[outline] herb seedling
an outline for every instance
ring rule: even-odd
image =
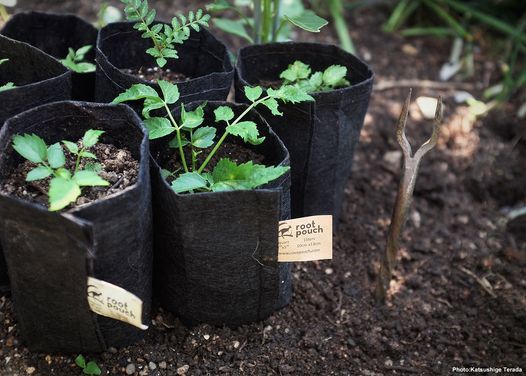
[[[38,136],[33,134],[16,135],[13,139],[13,147],[22,157],[38,165],[28,173],[26,177],[27,182],[45,179],[51,177],[49,184],[49,211],[61,210],[76,200],[81,194],[81,188],[88,186],[108,186],[109,183],[100,177],[97,172],[101,166],[93,163],[85,165],[84,169],[80,169],[80,162],[85,158],[96,160],[98,158],[88,150],[95,145],[104,131],[90,129],[86,131],[82,139],[81,148],[75,142],[61,141],[71,154],[75,156],[75,164],[72,172],[66,168],[66,159],[61,143],[56,143],[48,147],[44,140]]]
[[[163,24],[153,24],[156,16],[156,9],[149,9],[147,0],[121,0],[125,5],[124,12],[127,20],[135,22],[134,28],[143,32],[142,37],[151,39],[154,46],[146,50],[147,53],[155,58],[158,66],[162,68],[167,62],[168,58],[178,59],[178,53],[175,48],[175,44],[183,44],[190,36],[191,28],[198,32],[201,27],[207,27],[210,16],[199,9],[196,12],[190,11],[187,16],[181,14],[172,18],[171,25]]]
[[[96,71],[96,66],[91,63],[85,62],[85,55],[91,50],[92,46],[91,45],[87,45],[82,47],[75,51],[74,49],[70,48],[68,49],[68,53],[65,59],[60,60],[63,65],[73,71],[79,73],[88,73]]]
[[[312,73],[310,66],[300,61],[295,61],[294,63],[289,65],[287,69],[280,74],[280,78],[283,79],[283,85],[294,85],[309,93],[328,91],[339,88],[350,86],[350,82],[346,79],[347,71],[346,67],[339,65],[333,65],[327,68],[324,72],[319,71]]]
[[[90,361],[86,363],[86,360],[83,355],[78,355],[75,359],[75,361],[76,365],[82,369],[84,374],[89,375],[94,375],[96,376],[101,375],[102,371],[101,370],[95,361]]]
[[[136,84],[116,98],[113,102],[118,103],[144,99],[143,114],[145,125],[149,131],[149,139],[156,139],[176,133],[169,146],[178,150],[183,172],[180,174],[164,171],[163,176],[176,176],[171,185],[173,190],[178,193],[193,191],[218,191],[242,189],[252,189],[278,178],[287,171],[289,167],[268,167],[250,162],[238,165],[228,159],[221,159],[211,171],[206,170],[209,163],[229,135],[240,137],[244,142],[254,145],[261,144],[265,138],[260,136],[256,123],[245,119],[251,110],[261,105],[267,107],[273,115],[281,115],[278,101],[295,103],[314,99],[296,86],[284,86],[276,90],[270,88],[266,92],[260,87],[245,87],[245,95],[252,102],[238,117],[229,106],[218,106],[214,111],[216,124],[224,121],[227,125],[223,134],[215,141],[217,129],[211,126],[202,126],[204,122],[204,104],[189,112],[181,105],[181,117],[176,121],[168,105],[176,103],[179,99],[179,91],[177,86],[167,81],[159,80],[162,97],[152,87],[142,84]],[[202,163],[198,164],[197,156],[207,148],[212,148]],[[151,116],[150,111],[163,108],[167,117]],[[185,156],[185,148],[189,148],[190,160]]]
[[[1,86],[0,87],[0,92],[8,90],[14,88],[15,86],[13,82],[9,82]],[[0,59],[0,65],[10,60],[8,59]]]

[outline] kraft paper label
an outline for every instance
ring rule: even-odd
[[[87,292],[90,309],[94,312],[100,315],[128,323],[145,331],[149,327],[142,324],[142,300],[133,294],[122,288],[107,282],[92,277],[88,277],[88,288]]]
[[[321,260],[332,259],[332,215],[320,215],[281,221],[279,224],[279,243],[278,262],[295,262]]]

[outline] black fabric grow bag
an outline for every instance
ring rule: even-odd
[[[267,109],[258,109],[289,150],[291,160],[292,182],[291,194],[292,200],[292,217],[326,214],[333,214],[335,226],[341,210],[344,189],[351,171],[354,149],[358,141],[371,94],[373,82],[373,72],[364,62],[335,46],[311,43],[276,43],[272,44],[244,47],[239,53],[236,78],[236,101],[241,102],[246,101],[242,87],[246,85],[259,85],[262,80],[276,81],[288,65],[298,60],[310,65],[313,71],[322,71],[335,63],[348,67],[348,79],[353,85],[347,88],[312,94],[316,102],[281,105],[283,117],[271,115]]]
[[[0,59],[7,58],[8,62],[0,65],[0,86],[10,82],[15,84],[16,88],[0,92],[0,127],[10,117],[33,107],[54,101],[70,99],[71,93],[71,73],[58,62],[50,56],[29,45],[0,35]],[[6,266],[3,254],[0,249],[0,293],[8,292],[8,280]]]
[[[175,45],[179,55],[179,59],[169,59],[165,67],[191,78],[189,81],[177,83],[181,95],[180,100],[183,104],[201,100],[225,100],[230,90],[234,75],[234,69],[230,61],[226,46],[204,28],[199,33],[193,31],[189,39],[182,45]],[[133,85],[139,83],[148,84],[156,88],[159,86],[130,74],[125,74],[120,69],[130,68],[151,67],[155,66],[154,58],[144,52],[151,47],[151,40],[142,38],[141,33],[133,28],[133,23],[124,22],[110,24],[100,30],[97,43],[97,62],[96,101],[101,102],[110,102],[121,93]],[[143,105],[133,103],[132,107],[139,113]]]
[[[67,56],[69,48],[77,49],[86,45],[94,46],[86,56],[86,61],[94,63],[95,47],[98,32],[96,28],[81,18],[74,15],[37,12],[30,11],[16,14],[6,23],[0,34],[30,44],[60,60]],[[95,72],[81,74],[72,72],[72,99],[93,101],[94,96]]]
[[[10,119],[0,132],[0,147],[5,151],[0,160],[0,180],[4,180],[7,174],[23,160],[10,146],[13,134],[34,133],[44,138],[48,144],[66,139],[78,140],[88,128],[106,130],[100,141],[122,148],[127,148],[140,163],[138,181],[134,185],[104,199],[60,213],[49,212],[45,207],[0,193],[0,228],[5,235],[2,241],[8,267],[17,320],[22,336],[31,350],[42,352],[88,352],[104,350],[108,346],[122,346],[130,344],[142,338],[143,331],[123,322],[97,315],[90,311],[87,300],[87,275],[115,284],[138,296],[143,302],[143,323],[150,323],[152,266],[151,197],[149,177],[149,146],[146,134],[136,114],[125,105],[114,106],[74,102],[56,102],[23,113]]]
[[[161,175],[159,165],[152,161],[152,194],[154,201],[154,229],[156,290],[162,306],[178,315],[188,324],[204,322],[216,325],[236,326],[244,323],[261,320],[290,302],[292,292],[291,263],[277,263],[278,241],[278,221],[290,218],[290,176],[288,172],[275,181],[260,189],[252,190],[208,193],[176,194]],[[262,145],[251,147],[265,158],[262,164],[289,166],[288,152],[281,141],[256,112],[252,112],[247,119],[256,121],[261,134],[267,137]],[[166,151],[169,137],[151,144],[153,158],[159,160]],[[205,109],[205,124],[213,124],[213,109],[226,103],[210,102]],[[231,105],[237,115],[244,110],[246,105]],[[228,142],[237,142],[237,137],[229,136]],[[187,107],[195,108],[196,104]]]

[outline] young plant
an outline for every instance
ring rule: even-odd
[[[261,144],[265,138],[260,136],[256,123],[245,119],[251,110],[259,106],[267,107],[275,115],[281,115],[278,101],[295,103],[314,99],[296,86],[284,86],[277,90],[269,89],[265,92],[261,87],[245,87],[245,94],[252,103],[237,117],[231,107],[225,106],[217,107],[214,111],[215,123],[226,122],[226,127],[222,135],[216,140],[217,127],[203,125],[206,102],[192,111],[187,111],[182,104],[180,118],[176,121],[168,105],[176,103],[179,99],[179,91],[177,86],[166,81],[158,80],[162,95],[161,97],[154,88],[141,84],[134,85],[116,98],[113,102],[118,103],[139,100],[144,100],[143,114],[145,125],[149,131],[149,139],[156,139],[176,133],[169,146],[178,150],[179,157],[182,167],[182,173],[163,171],[165,177],[175,177],[171,184],[173,190],[178,193],[194,191],[220,191],[242,189],[252,189],[276,179],[287,171],[289,167],[271,167],[255,164],[251,161],[238,165],[227,158],[221,159],[211,171],[206,168],[228,136],[240,137],[244,142],[254,145]],[[150,111],[163,108],[167,117],[151,116]],[[199,164],[198,155],[209,149],[208,156]],[[188,161],[186,154],[190,155]]]
[[[86,361],[83,355],[78,355],[75,359],[75,361],[76,365],[82,369],[84,374],[87,375],[94,375],[96,376],[101,375],[102,371],[101,370],[95,361],[91,361],[87,362]]]
[[[172,18],[171,25],[163,24],[154,24],[156,13],[156,9],[149,9],[147,0],[121,0],[125,5],[124,12],[127,20],[135,22],[134,28],[143,32],[142,37],[148,39],[152,40],[153,46],[145,51],[155,58],[157,65],[161,68],[166,65],[168,58],[178,59],[178,53],[174,46],[177,44],[182,44],[190,37],[191,28],[198,32],[201,27],[207,27],[210,16],[199,9],[196,12],[190,11],[187,16],[181,14]]]
[[[95,65],[84,61],[86,54],[91,50],[92,46],[91,45],[87,45],[82,47],[75,51],[71,48],[68,49],[68,53],[65,59],[60,60],[63,65],[73,71],[79,73],[88,73],[93,72],[97,69]]]
[[[206,8],[211,12],[222,12],[230,10],[234,12],[240,19],[235,20],[224,18],[214,19],[214,25],[225,32],[241,37],[251,43],[267,43],[288,40],[291,33],[291,27],[295,26],[310,32],[320,32],[318,31],[329,22],[315,14],[312,10],[306,10],[301,0],[258,0],[246,1],[217,0]]]
[[[13,148],[23,157],[37,166],[28,173],[26,177],[27,182],[51,178],[49,182],[49,211],[59,211],[77,200],[81,193],[82,187],[91,186],[108,186],[109,183],[100,177],[97,172],[99,168],[97,164],[92,163],[81,169],[80,165],[82,160],[87,158],[95,160],[98,158],[88,150],[95,145],[104,131],[90,129],[84,133],[80,148],[76,143],[68,141],[61,141],[64,145],[75,158],[75,162],[73,170],[66,168],[66,158],[61,144],[58,142],[48,147],[44,140],[38,136],[33,134],[16,135],[13,139]]]
[[[283,79],[283,85],[293,85],[309,93],[328,91],[339,88],[350,86],[350,82],[346,79],[347,71],[346,67],[338,65],[333,65],[329,67],[322,72],[320,71],[312,73],[310,66],[300,61],[295,61],[294,63],[289,65],[287,69],[280,74],[280,78]]]
[[[15,87],[14,83],[10,82],[9,82],[1,86],[0,87],[0,92],[5,91],[11,89]],[[8,59],[0,59],[0,65],[10,60]]]

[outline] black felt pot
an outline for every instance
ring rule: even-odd
[[[33,107],[53,101],[71,99],[71,73],[56,60],[50,56],[29,45],[0,35],[0,58],[6,58],[10,60],[0,66],[0,86],[10,82],[15,84],[16,88],[0,92],[0,127],[10,117]],[[9,284],[5,261],[0,249],[0,293],[8,292]]]
[[[351,171],[353,156],[367,110],[373,83],[373,73],[369,66],[354,56],[335,46],[311,43],[277,43],[245,47],[239,51],[236,80],[236,101],[241,102],[246,101],[242,87],[248,85],[259,85],[263,81],[279,81],[279,74],[295,61],[299,60],[311,66],[314,71],[322,71],[334,64],[342,65],[348,68],[348,79],[351,83],[351,87],[326,92],[314,93],[315,102],[306,102],[298,104],[288,104],[280,106],[284,117],[274,116],[266,109],[258,110],[285,144],[290,153],[292,177],[292,217],[298,217],[323,214],[333,214],[335,225],[340,214],[345,186]]]
[[[98,32],[96,28],[81,18],[74,15],[37,12],[30,11],[17,14],[11,17],[0,32],[3,35],[29,44],[60,60],[67,56],[69,48],[77,49],[86,45],[94,46],[86,56],[86,61],[94,63],[95,47]],[[93,101],[94,96],[95,73],[78,73],[72,72],[72,99]]]
[[[152,164],[152,193],[154,200],[154,229],[156,292],[159,296],[161,305],[179,316],[188,324],[203,322],[216,325],[234,326],[263,319],[276,310],[288,304],[292,295],[291,263],[277,263],[278,243],[278,221],[290,218],[290,176],[288,172],[278,179],[259,189],[252,190],[206,193],[176,194],[162,176],[159,164],[155,160]],[[267,138],[262,145],[250,147],[264,157],[263,165],[289,166],[288,152],[281,141],[257,113],[251,112],[247,119],[257,122],[260,133]],[[151,144],[153,158],[158,161],[167,153],[169,137]],[[213,109],[226,102],[210,102],[205,109],[205,124],[213,124]],[[236,114],[240,114],[247,106],[230,104]],[[229,135],[229,142],[235,142],[237,138]],[[187,107],[195,108],[196,104]]]
[[[202,29],[199,33],[192,31],[189,39],[182,45],[176,45],[180,59],[169,59],[164,68],[183,74],[192,79],[177,84],[181,95],[180,100],[183,104],[201,100],[225,100],[230,90],[234,75],[234,69],[229,58],[227,48],[206,29]],[[97,45],[97,65],[96,96],[97,102],[110,102],[120,94],[134,84],[143,83],[158,88],[158,84],[153,84],[136,76],[122,72],[121,69],[147,67],[152,67],[156,66],[154,58],[144,52],[151,47],[151,39],[141,38],[142,33],[132,28],[134,23],[124,22],[110,24],[100,30]],[[139,113],[142,108],[142,104],[130,104]]]
[[[42,352],[88,352],[101,351],[110,346],[124,346],[142,339],[143,331],[123,322],[97,315],[89,310],[87,298],[87,276],[91,276],[119,286],[138,296],[143,302],[143,323],[150,323],[152,265],[151,196],[149,174],[149,146],[146,134],[137,115],[128,107],[91,104],[84,102],[55,102],[23,113],[10,119],[0,132],[0,146],[4,151],[0,160],[0,184],[14,167],[23,160],[12,148],[11,143],[14,134],[34,133],[42,137],[49,144],[66,139],[77,140],[89,129],[105,130],[101,142],[128,149],[139,162],[138,182],[120,192],[94,202],[59,213],[49,211],[43,206],[0,193],[0,229],[5,235],[2,242],[8,266],[16,317],[21,335],[31,350]]]

